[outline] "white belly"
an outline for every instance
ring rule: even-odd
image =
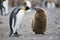
[[[19,29],[19,28],[21,24],[24,13],[23,10],[20,10],[16,16],[16,23],[14,28],[13,26],[14,34],[16,30]]]
[[[19,28],[20,24],[21,24],[24,13],[23,11],[19,11],[16,18],[16,23],[15,27]]]

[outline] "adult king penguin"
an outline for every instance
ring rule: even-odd
[[[31,8],[31,2],[27,0],[25,0],[23,4],[25,6],[22,8],[15,8],[12,12],[10,16],[9,22],[10,28],[10,32],[9,36],[13,35],[12,34],[16,37],[19,37],[20,35],[19,36],[17,31],[19,28],[19,26],[21,26],[22,19],[24,15],[25,12]]]

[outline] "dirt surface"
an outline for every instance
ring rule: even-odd
[[[0,14],[0,40],[60,40],[60,8],[48,9],[44,8],[47,12],[48,19],[48,23],[47,30],[45,33],[45,35],[37,34],[38,35],[34,34],[34,33],[31,28],[31,23],[30,25],[31,21],[31,17],[32,18],[34,14],[34,10],[31,10],[33,11],[25,14],[24,13],[23,21],[22,19],[22,24],[18,31],[19,35],[20,34],[22,35],[18,37],[12,37],[14,36],[9,37],[9,35],[8,37],[10,29],[9,28],[9,17],[11,12],[13,8],[10,8],[9,11],[8,15],[4,16],[1,16]]]

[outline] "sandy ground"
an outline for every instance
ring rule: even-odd
[[[43,35],[39,34],[41,35],[37,34],[38,35],[34,34],[34,33],[31,28],[31,24],[30,26],[32,16],[34,15],[34,10],[31,10],[33,11],[25,14],[24,13],[23,21],[22,19],[22,24],[18,31],[20,35],[21,33],[21,36],[17,37],[11,37],[13,36],[9,37],[9,35],[8,37],[10,29],[9,28],[9,19],[10,13],[12,10],[12,8],[10,8],[9,11],[10,11],[8,15],[4,16],[1,16],[0,14],[0,40],[60,40],[60,8],[50,9],[43,8],[47,11],[48,21],[47,31],[44,33],[47,35]]]

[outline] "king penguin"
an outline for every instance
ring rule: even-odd
[[[31,7],[31,2],[27,0],[25,0],[23,4],[25,6],[22,8],[15,8],[11,13],[9,21],[10,28],[10,32],[9,36],[13,35],[12,34],[16,37],[19,37],[20,35],[19,36],[17,31],[21,25],[23,16],[24,16],[25,11],[29,10]]]

